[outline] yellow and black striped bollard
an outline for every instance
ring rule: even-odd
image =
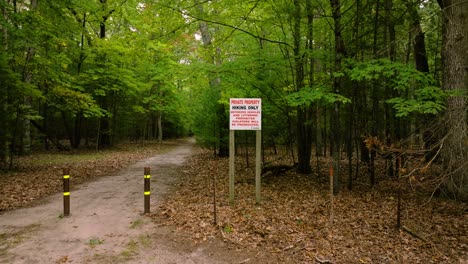
[[[70,176],[70,172],[69,168],[65,168],[67,169],[63,169],[63,195],[64,207],[64,211],[63,215],[65,216],[69,216],[70,214],[70,182],[69,184]]]
[[[144,170],[144,212],[145,214],[149,214],[150,212],[150,180],[151,176],[150,173],[150,169],[149,167],[145,167]]]

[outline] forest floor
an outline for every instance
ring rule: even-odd
[[[370,189],[364,169],[350,192],[342,187],[342,192],[334,198],[333,213],[331,217],[327,167],[329,163],[325,157],[319,160],[320,170],[310,175],[296,175],[285,155],[265,153],[266,162],[273,170],[262,178],[261,205],[255,205],[254,154],[250,153],[249,165],[243,153],[239,153],[236,163],[235,205],[228,204],[228,159],[214,158],[211,151],[201,149],[186,141],[167,141],[157,148],[152,145],[142,146],[123,145],[121,150],[97,153],[39,154],[17,160],[19,165],[14,172],[0,174],[0,263],[230,263],[468,263],[468,204],[434,197],[430,200],[430,194],[417,192],[408,185],[402,186],[401,229],[396,228],[397,192],[395,180],[378,177],[379,184]],[[84,183],[72,189],[71,217],[61,217],[62,206],[61,185],[61,169],[70,166],[73,184]],[[146,166],[152,167],[152,214],[144,217],[142,192],[143,170]],[[214,224],[213,185],[216,181],[216,224]]]
[[[97,154],[92,152],[62,153],[35,155],[18,160],[18,164],[22,164],[14,173],[0,174],[0,204],[3,211],[0,216],[0,263],[205,263],[239,263],[248,259],[259,264],[264,258],[256,252],[214,239],[200,243],[192,239],[190,234],[180,231],[166,219],[158,216],[158,206],[164,203],[165,198],[173,193],[179,182],[180,168],[198,150],[190,139],[166,142],[160,147],[155,145],[128,149],[129,145],[118,151],[107,151]],[[62,170],[65,166],[69,168],[72,183],[70,216],[63,217],[63,201],[62,194],[52,194],[59,192],[62,179]],[[152,167],[151,210],[155,214],[143,215],[143,181],[144,167]],[[271,257],[265,259],[270,262],[275,262]]]
[[[283,155],[265,154],[265,163],[272,169],[272,173],[265,173],[262,179],[262,203],[255,206],[255,153],[249,153],[249,167],[245,153],[240,153],[236,159],[235,206],[229,206],[228,159],[213,158],[212,151],[205,150],[193,158],[183,170],[185,175],[176,192],[162,205],[163,214],[183,230],[193,235],[194,239],[201,241],[219,236],[225,241],[274,255],[279,259],[279,263],[468,263],[468,204],[431,196],[431,191],[416,185],[422,182],[424,175],[416,175],[410,179],[412,184],[398,184],[394,178],[377,177],[378,184],[371,189],[366,168],[362,168],[351,192],[344,185],[339,195],[334,197],[333,216],[330,215],[329,159],[320,157],[320,172],[307,175],[298,174],[287,164],[293,164]],[[216,180],[217,212],[217,224],[214,226],[213,187]],[[398,186],[400,186],[401,202],[400,228],[396,228],[397,220]],[[384,164],[381,160],[376,175],[383,175]],[[347,167],[343,166],[341,173],[347,176]]]

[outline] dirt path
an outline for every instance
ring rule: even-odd
[[[192,141],[186,140],[168,152],[139,162],[119,172],[71,189],[71,217],[60,217],[63,211],[63,202],[61,194],[49,197],[39,206],[11,211],[0,215],[0,263],[228,263],[253,262],[258,256],[249,256],[247,252],[229,248],[217,239],[212,239],[202,244],[195,245],[180,231],[164,223],[164,219],[153,219],[143,215],[143,167],[152,167],[152,177],[151,208],[153,212],[158,209],[158,204],[164,201],[164,197],[170,194],[171,190],[178,179],[178,170],[196,150]]]

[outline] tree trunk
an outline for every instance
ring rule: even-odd
[[[81,133],[82,127],[82,115],[81,113],[77,113],[77,114],[75,117],[73,131],[73,136],[72,134],[73,140],[71,140],[72,144],[72,148],[77,149],[78,149],[81,143],[81,139],[82,137]]]
[[[162,112],[160,109],[157,113],[157,137],[158,143],[162,143],[163,137],[162,117]]]
[[[218,157],[225,157],[229,156],[229,121],[226,115],[226,110],[224,104],[219,103],[216,108],[217,126],[218,150]],[[203,44],[210,54],[209,64],[210,63],[218,66],[222,64],[221,57],[221,50],[218,46],[217,48],[213,47],[212,36],[209,30],[207,23],[202,20],[199,24],[199,28],[201,35]],[[215,73],[208,77],[211,79],[209,80],[210,88],[216,91],[216,96],[215,100],[219,101],[221,94],[221,78]],[[194,0],[195,5],[198,5],[198,11],[202,16],[205,12],[202,5],[198,0]]]
[[[389,43],[389,47],[386,49],[388,52],[387,56],[392,62],[396,62],[396,37],[395,24],[393,14],[393,0],[385,0],[385,20],[386,26],[385,43]],[[385,120],[384,126],[385,128],[385,142],[388,146],[392,145],[395,139],[395,114],[393,109],[390,104],[386,103],[384,104]],[[385,162],[386,164],[386,175],[392,178],[394,174],[393,165],[393,159],[392,155],[388,155]],[[396,95],[391,87],[386,81],[385,86],[385,101],[392,98]],[[388,42],[387,39],[387,33],[388,35]]]
[[[443,89],[450,91],[460,89],[467,93],[468,89],[468,2],[464,0],[439,0],[438,2],[442,9],[443,21],[443,43],[442,54],[443,76]],[[444,119],[446,131],[446,136],[441,155],[443,163],[446,169],[446,179],[444,188],[458,199],[468,201],[468,148],[467,103],[466,97],[460,96],[450,96],[447,101],[447,110]]]
[[[371,136],[377,137],[379,133],[378,133],[381,127],[381,116],[379,104],[379,100],[380,100],[378,88],[380,85],[377,81],[373,81],[372,86],[372,93],[371,97],[372,103],[372,111],[371,132]],[[377,58],[378,50],[378,39],[379,27],[380,5],[380,0],[377,0],[376,3],[374,21],[373,44],[373,55],[374,59]],[[376,184],[375,173],[375,162],[376,152],[373,147],[370,151],[369,177],[371,186],[373,186]]]
[[[29,113],[24,113],[23,120],[23,128],[22,126],[23,132],[21,142],[21,155],[28,155],[31,150],[31,123],[28,117]],[[32,72],[27,66],[32,60],[34,56],[35,52],[35,48],[28,48],[23,75],[23,81],[27,83],[32,83]],[[26,111],[31,111],[32,104],[32,100],[31,96],[24,96],[24,104]],[[31,10],[37,9],[38,0],[31,0],[30,2],[31,6]]]
[[[312,0],[306,0],[307,27],[307,53],[309,58],[308,62],[309,68],[309,72],[308,76],[309,82],[309,86],[312,87],[315,85],[314,75],[315,77],[315,58],[311,55],[314,51],[314,13],[312,7]],[[309,109],[310,121],[308,122],[310,127],[310,138],[311,144],[315,140],[315,152],[317,160],[317,172],[321,171],[320,170],[320,166],[318,160],[318,154],[321,153],[321,143],[322,145],[320,134],[320,117],[318,113],[320,105],[318,103],[310,106]],[[315,127],[312,127],[312,124],[315,124]]]
[[[297,107],[297,130],[298,140],[297,144],[298,154],[298,162],[297,171],[300,173],[311,173],[311,168],[310,161],[311,157],[312,137],[311,133],[312,131],[310,123],[311,116],[310,106],[302,105]],[[294,0],[293,26],[294,48],[294,56],[295,90],[298,91],[304,88],[304,79],[305,75],[304,66],[304,60],[301,48],[301,41],[302,37],[301,30],[301,8],[299,0]]]
[[[9,84],[4,84],[0,89],[0,110],[3,112],[0,115],[0,122],[2,125],[2,129],[0,129],[0,167],[9,163],[9,159],[10,133],[11,126],[9,125],[10,121],[8,117],[9,110],[8,105],[8,98]],[[8,64],[6,58],[2,56],[8,52],[8,31],[7,27],[2,26],[3,42],[3,51],[4,53],[0,55],[0,71],[4,71],[3,67],[5,67],[5,71]],[[6,22],[8,18],[8,13],[5,5],[2,5],[1,8],[3,16]]]
[[[109,116],[104,116],[99,119],[100,124],[99,125],[99,131],[98,135],[99,139],[98,148],[111,146],[111,129],[110,120]],[[104,96],[103,101],[105,102],[100,104],[103,110],[104,109],[108,109],[108,105],[106,101],[109,99],[105,97]]]
[[[44,103],[42,107],[43,125],[44,132],[42,132],[44,135],[43,139],[44,141],[44,148],[47,152],[50,148],[49,139],[47,135],[49,130],[49,108],[47,103]],[[44,96],[47,97],[49,88],[47,87],[49,86],[45,85],[44,92]]]
[[[421,20],[416,8],[413,3],[408,3],[408,9],[412,19],[410,32],[412,40],[413,46],[414,57],[416,65],[417,70],[425,73],[429,73],[429,68],[426,50],[425,41],[425,34],[423,33],[420,20]]]
[[[333,182],[333,192],[335,195],[339,193],[340,187],[340,181],[341,177],[340,170],[341,148],[340,132],[340,114],[339,110],[340,106],[338,102],[336,102],[332,113],[332,117],[333,123],[330,123],[331,127],[333,151],[333,167],[334,173]],[[334,72],[341,72],[342,65],[342,60],[346,53],[344,42],[342,37],[341,12],[341,5],[340,0],[330,0],[334,22],[335,51]],[[336,94],[339,94],[342,87],[342,77],[334,77],[333,87]]]
[[[106,37],[106,25],[105,23],[108,18],[107,14],[105,17],[104,15],[100,23],[100,38],[103,39]],[[100,0],[100,2],[103,6],[104,9],[108,8],[107,7],[107,0]]]
[[[425,40],[425,36],[422,30],[421,23],[421,19],[418,13],[417,8],[414,3],[408,3],[408,9],[412,20],[410,33],[413,46],[413,54],[415,62],[416,69],[421,72],[425,73],[429,73],[429,67],[427,55],[426,50]],[[433,147],[437,144],[437,137],[431,132],[433,131],[429,131],[422,134],[423,138],[424,145],[426,149],[434,149],[431,151],[427,151],[425,155],[426,160],[430,160],[436,153],[436,148]],[[434,116],[424,115],[422,118],[422,124],[431,124],[434,120]]]
[[[111,138],[112,129],[110,117],[107,115],[100,118],[100,121],[98,137],[99,137],[98,142],[98,148],[103,147],[108,147],[112,145]],[[102,17],[100,24],[100,33],[99,37],[103,40],[106,36],[106,21],[114,11],[112,10]],[[109,111],[110,109],[109,99],[109,95],[107,94],[102,97],[100,105],[102,109]],[[107,0],[100,0],[103,10],[107,10]]]
[[[64,146],[55,138],[49,134],[47,130],[43,127],[41,127],[38,123],[33,120],[31,120],[31,124],[40,132],[44,134],[46,138],[52,142],[56,147],[59,150],[68,150],[68,148]]]
[[[26,95],[23,99],[24,109],[22,113],[23,114],[22,119],[22,133],[20,155],[28,155],[31,151],[31,121],[29,117],[28,117],[32,109],[32,100],[31,96]],[[33,60],[35,53],[35,49],[30,47],[31,48],[27,48],[25,63],[23,74],[23,82],[30,84],[32,81],[32,70],[28,67],[30,62]],[[31,0],[31,10],[35,10],[38,4],[37,0]]]

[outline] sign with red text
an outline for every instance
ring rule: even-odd
[[[261,98],[230,98],[230,130],[261,130]]]

